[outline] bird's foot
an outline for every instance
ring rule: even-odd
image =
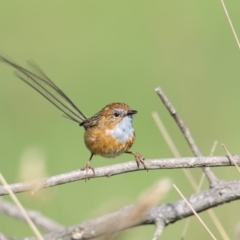
[[[144,160],[146,159],[140,155],[140,154],[136,152],[132,152],[133,156],[134,155],[136,163],[137,163],[138,169],[140,166],[140,164],[142,164],[144,168],[148,171],[148,169],[145,164]]]
[[[85,176],[85,182],[90,179],[89,176],[88,172],[90,168],[91,171],[92,169],[93,175],[91,176],[95,176],[95,170],[91,165],[89,160],[86,165],[86,166],[81,169],[83,172],[85,170],[86,171]]]

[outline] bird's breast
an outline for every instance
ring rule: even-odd
[[[132,120],[130,117],[126,117],[123,119],[112,128],[106,128],[105,130],[105,134],[108,136],[112,136],[110,137],[114,138],[121,143],[123,143],[128,140],[129,137],[133,137],[134,135],[134,130],[132,126]]]
[[[112,127],[108,128],[108,127],[103,128],[97,127],[89,128],[85,133],[85,143],[87,147],[93,154],[100,155],[104,157],[111,158],[115,157],[127,151],[132,145],[135,139],[135,135],[134,130],[132,126],[132,120],[130,117],[126,117],[118,123]]]

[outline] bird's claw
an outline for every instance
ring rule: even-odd
[[[141,164],[142,164],[145,170],[146,169],[148,172],[148,169],[145,164],[144,160],[146,159],[143,157],[138,153],[134,152],[133,154],[135,158],[135,160],[139,169],[140,165]]]
[[[93,174],[92,176],[95,176],[95,169],[91,166],[90,162],[87,162],[86,166],[81,169],[83,172],[85,170],[86,171],[85,176],[85,182],[88,180],[90,180],[88,173],[89,169],[92,170]]]

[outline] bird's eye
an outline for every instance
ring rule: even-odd
[[[114,112],[114,116],[117,117],[121,116],[120,115],[118,112]]]

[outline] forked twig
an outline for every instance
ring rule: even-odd
[[[225,230],[215,213],[213,209],[208,209],[207,212],[208,213],[210,217],[220,234],[224,240],[230,240]],[[186,221],[186,223],[183,230],[181,239],[184,239],[184,237],[189,226],[190,219],[189,217]],[[199,192],[202,186],[205,176],[205,174],[203,173],[198,185],[196,192]],[[215,141],[211,149],[210,154],[209,156],[213,156],[215,150],[217,145],[217,141]]]
[[[179,152],[170,136],[163,123],[159,115],[155,112],[153,112],[152,115],[155,121],[165,140],[167,144],[171,150],[174,156],[177,158],[181,157]],[[189,169],[183,169],[185,168],[182,169],[188,180],[189,182],[192,186],[195,191],[195,192],[199,192],[202,186],[202,184],[205,178],[205,174],[203,173],[199,183],[198,187],[196,182]],[[229,239],[223,227],[212,209],[209,209],[207,212],[224,240],[229,240]],[[182,235],[181,239],[184,239],[185,236],[189,226],[190,220],[192,218],[188,218],[183,229]],[[215,141],[211,149],[210,154],[209,156],[213,156],[213,154],[217,145],[217,141]]]
[[[78,229],[79,230],[75,233],[80,237],[75,239],[93,239],[105,235],[111,228],[112,223],[116,222],[116,218],[120,224],[121,223],[128,219],[130,213],[135,211],[137,205],[130,205],[122,208],[115,212],[93,219],[91,219],[73,226],[68,226],[65,230],[57,231],[44,235],[44,240],[63,239],[70,240],[74,229]],[[204,190],[198,193],[193,194],[186,199],[198,213],[217,206],[224,203],[240,199],[240,181],[235,180],[233,181],[222,181],[217,185],[215,187]],[[161,219],[165,223],[165,227],[182,219],[193,215],[192,211],[186,204],[184,200],[181,199],[174,202],[170,202],[153,207],[147,210],[139,219],[135,219],[134,222],[128,221],[129,225],[122,226],[119,231],[133,227],[149,224],[156,224],[157,219]],[[75,214],[81,214],[80,210]]]
[[[194,139],[193,139],[189,130],[185,125],[183,121],[180,117],[177,112],[164,93],[160,87],[159,87],[155,89],[156,92],[162,101],[165,107],[167,108],[171,115],[174,119],[184,136],[188,144],[195,156],[199,157],[203,156],[195,143]],[[203,170],[208,180],[211,187],[212,187],[219,182],[218,178],[215,175],[210,169],[209,167],[204,167]]]

